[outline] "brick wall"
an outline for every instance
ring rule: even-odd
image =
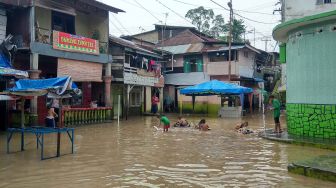
[[[294,135],[311,137],[316,138],[332,139],[336,139],[336,105],[323,105],[301,104],[287,104],[286,108],[287,110],[287,121],[288,133]]]

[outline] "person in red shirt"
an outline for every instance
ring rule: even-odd
[[[151,101],[152,105],[152,106],[151,110],[153,114],[156,114],[158,110],[158,103],[160,102],[158,97],[155,95],[154,94]]]

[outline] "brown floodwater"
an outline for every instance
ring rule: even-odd
[[[336,184],[302,176],[287,173],[287,166],[290,162],[307,159],[317,156],[331,153],[331,151],[316,148],[291,145],[265,140],[253,135],[241,135],[233,131],[234,126],[239,122],[247,119],[250,128],[257,130],[263,127],[263,121],[260,115],[245,116],[243,119],[228,119],[206,118],[212,130],[207,132],[203,132],[190,128],[171,128],[167,134],[152,127],[159,121],[154,117],[142,117],[132,118],[127,121],[121,121],[119,127],[116,121],[110,124],[88,125],[75,128],[75,154],[69,154],[61,157],[40,161],[40,151],[36,149],[36,144],[33,134],[26,137],[26,151],[6,154],[5,141],[5,134],[0,134],[0,187],[48,187],[78,187],[82,188],[91,187],[223,187],[314,187],[336,187]],[[45,155],[55,155],[55,149],[56,135],[50,135],[46,139]],[[70,153],[70,146],[65,134],[62,138],[62,154]],[[11,149],[19,149],[19,137],[15,136]],[[266,120],[267,128],[273,127],[271,115],[269,113]],[[186,117],[193,122],[198,122],[201,117]],[[176,120],[176,115],[168,115],[172,122]],[[283,125],[285,120],[281,118]]]

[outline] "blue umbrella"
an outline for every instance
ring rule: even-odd
[[[193,86],[187,87],[183,89],[180,90],[180,93],[185,95],[196,96],[201,96],[218,95],[231,94],[240,95],[238,94],[252,93],[253,89],[245,87],[230,83],[220,81],[216,80],[213,80],[206,82]]]

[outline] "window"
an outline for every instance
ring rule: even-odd
[[[244,57],[248,58],[249,53],[247,52],[249,51],[244,51]]]
[[[190,68],[191,66],[190,71],[191,72],[197,72],[197,64],[195,59],[194,59],[190,61]]]
[[[141,96],[140,91],[133,91],[135,92],[131,92],[130,95],[130,106],[133,107],[137,107],[141,106]]]
[[[64,32],[72,34],[75,34],[75,17],[71,15],[63,14],[65,13],[56,12],[52,12],[52,29],[57,31]]]
[[[316,3],[318,5],[327,4],[331,4],[331,0],[317,0]]]

